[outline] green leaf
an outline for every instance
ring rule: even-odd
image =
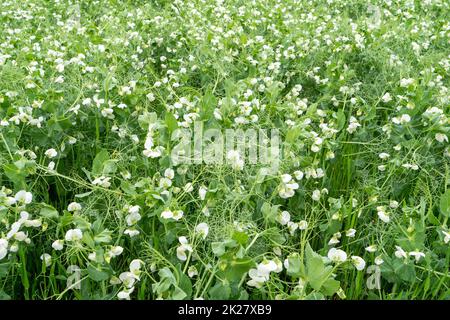
[[[287,274],[293,276],[293,277],[297,277],[301,276],[301,271],[302,269],[301,264],[302,266],[300,255],[297,253],[292,253],[294,254],[290,254],[287,258],[288,262]]]
[[[339,131],[343,129],[346,123],[346,117],[342,109],[339,109],[338,113],[337,111],[337,130]]]
[[[228,300],[231,294],[231,289],[229,285],[227,284],[217,283],[216,285],[209,290],[209,298],[215,300]]]
[[[165,115],[165,123],[168,129],[170,134],[178,128],[178,124],[176,119],[172,113],[170,112],[166,112]]]
[[[59,217],[59,214],[57,210],[52,206],[47,204],[43,204],[39,214],[44,217],[50,219],[55,219]]]
[[[248,235],[244,232],[234,231],[232,237],[232,239],[238,241],[236,242],[243,246],[247,244],[248,239]]]
[[[15,188],[20,189],[26,189],[26,186],[25,179],[27,175],[25,171],[18,168],[17,168],[15,164],[6,164],[2,166],[5,174],[10,180],[14,184]]]
[[[104,269],[94,267],[92,264],[88,264],[87,268],[88,276],[93,280],[97,282],[104,281],[108,279],[109,278],[109,274],[103,270]]]
[[[98,234],[94,236],[94,241],[97,243],[109,243],[112,241],[112,237],[111,236],[112,232],[106,229],[105,229]]]
[[[442,195],[440,199],[440,208],[441,214],[445,216],[446,217],[450,217],[450,189],[443,194]]]
[[[107,150],[106,149],[102,149],[95,157],[93,161],[92,170],[92,174],[94,175],[98,175],[102,174],[105,162],[109,160],[109,154]]]
[[[211,244],[212,250],[214,254],[215,255],[219,257],[225,253],[225,244],[222,242],[214,242],[212,243]]]

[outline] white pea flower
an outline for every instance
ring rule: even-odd
[[[301,220],[298,224],[299,230],[306,230],[308,227],[308,222],[305,220]]]
[[[207,188],[203,186],[202,185],[199,189],[199,194],[200,200],[203,200],[201,201],[205,200],[206,195],[207,191]]]
[[[382,99],[383,102],[386,103],[390,102],[392,99],[392,98],[389,92],[388,92],[384,94],[381,99]]]
[[[377,245],[371,245],[367,247],[366,246],[365,250],[371,253],[376,252],[378,250]]]
[[[378,216],[383,222],[388,223],[390,222],[390,218],[388,213],[386,212],[384,207],[382,206],[378,206],[377,208],[377,212]]]
[[[15,198],[16,201],[22,204],[28,204],[32,202],[32,197],[33,197],[31,193],[24,190],[20,190],[20,191],[16,193]]]
[[[349,237],[355,237],[356,231],[355,229],[351,228],[352,229],[348,229],[346,232],[346,236]]]
[[[304,175],[304,173],[302,171],[298,170],[296,171],[294,171],[294,175],[296,180],[300,180],[299,181],[303,179]]]
[[[315,201],[319,201],[321,196],[321,194],[320,190],[317,189],[313,191],[312,195],[312,199]]]
[[[347,255],[345,251],[339,249],[333,248],[331,248],[328,253],[327,255],[330,260],[335,263],[342,263],[346,261],[347,259]]]
[[[282,225],[286,225],[290,220],[290,215],[288,211],[283,211],[279,213],[277,218],[278,222]]]
[[[47,253],[45,253],[41,255],[40,258],[43,262],[45,266],[46,267],[50,266],[52,262],[52,256]]]
[[[0,260],[4,259],[8,253],[8,240],[6,239],[0,238]]]
[[[384,261],[381,256],[377,256],[374,261],[376,265],[380,265],[384,263]]]
[[[443,235],[444,233],[444,242],[445,244],[449,243],[450,239],[450,233],[443,230],[442,231]]]
[[[449,142],[448,136],[444,134],[440,133],[436,133],[435,135],[435,139],[439,142],[441,143],[445,142]]]
[[[414,257],[416,262],[417,262],[423,257],[425,257],[425,253],[418,251],[411,251],[410,253],[409,251],[409,256],[413,256]]]
[[[193,250],[191,246],[188,242],[187,238],[183,236],[182,235],[179,239],[180,244],[177,248],[176,250],[178,259],[182,261],[186,261],[187,259],[186,251],[192,252]]]
[[[130,272],[135,275],[135,276],[139,281],[139,276],[141,272],[141,268],[144,263],[142,260],[138,259],[135,259],[131,261],[130,266]]]
[[[52,248],[57,251],[59,251],[63,249],[64,245],[64,240],[55,240],[52,244]]]
[[[279,196],[284,199],[294,196],[295,192],[295,190],[299,188],[299,184],[294,181],[293,180],[291,175],[289,174],[284,174],[282,175],[281,176],[281,183],[279,187]]]
[[[196,226],[195,231],[200,234],[203,239],[205,239],[207,236],[209,232],[209,226],[205,223],[201,223]]]
[[[351,256],[352,262],[357,270],[360,271],[364,269],[366,265],[366,263],[364,259],[358,256]]]
[[[71,229],[66,232],[65,239],[67,241],[78,241],[82,239],[83,234],[81,230],[79,229]]]
[[[46,150],[44,154],[46,154],[44,155],[51,159],[56,157],[58,154],[58,152],[53,148]]]
[[[126,221],[128,226],[132,226],[134,225],[141,220],[142,217],[141,216],[139,213],[140,206],[133,206],[131,207],[130,207],[128,211],[129,213],[126,217]]]
[[[124,232],[124,234],[128,235],[131,238],[140,234],[140,232],[138,230],[134,229],[129,228],[131,229],[126,229]]]
[[[186,183],[186,184],[183,188],[184,192],[188,193],[192,192],[194,188],[193,187],[192,183]]]
[[[165,170],[164,175],[167,178],[171,180],[174,178],[175,173],[173,169],[169,168]]]
[[[113,246],[110,250],[109,252],[111,256],[111,257],[115,257],[120,255],[123,251],[124,250],[123,247],[119,246]]]
[[[190,266],[188,269],[188,275],[190,278],[194,278],[193,277],[198,275],[198,271],[196,267],[194,266]]]
[[[397,258],[407,258],[407,254],[400,246],[396,246],[395,245],[396,249],[395,253],[394,253]]]
[[[81,210],[82,208],[81,204],[80,204],[76,202],[72,202],[68,205],[68,209],[66,209],[70,212],[76,212]]]
[[[131,272],[124,272],[119,275],[120,282],[121,281],[126,288],[132,288],[137,280],[136,275]]]
[[[134,287],[130,287],[132,288],[128,288],[121,291],[117,294],[118,299],[123,300],[130,300],[130,294],[134,291]]]

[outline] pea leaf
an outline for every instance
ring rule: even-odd
[[[445,193],[441,195],[440,202],[440,208],[441,214],[447,217],[450,217],[450,189],[445,192]]]
[[[109,160],[110,159],[108,151],[106,149],[102,149],[95,157],[93,161],[92,170],[92,174],[96,175],[100,175],[102,173],[105,162]]]
[[[93,280],[97,282],[103,281],[108,279],[109,278],[109,274],[100,268],[97,268],[92,265],[93,264],[88,264],[87,268],[88,276]]]

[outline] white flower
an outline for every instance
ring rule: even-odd
[[[357,128],[361,126],[361,124],[359,124],[356,118],[352,116],[351,115],[349,122],[349,124],[346,130],[351,134],[353,134],[357,129]]]
[[[268,279],[264,276],[259,274],[258,270],[253,268],[249,270],[249,273],[248,273],[251,279],[246,283],[250,286],[256,287],[257,288],[261,288],[263,285]]]
[[[191,278],[198,275],[198,271],[196,267],[194,266],[190,266],[188,269],[188,276]]]
[[[299,188],[299,185],[295,182],[292,181],[292,176],[289,174],[284,174],[282,175],[281,176],[281,184],[279,187],[279,196],[284,199],[294,196],[295,192],[295,190]]]
[[[377,250],[377,245],[371,245],[367,247],[366,246],[365,250],[371,253],[376,252]]]
[[[298,223],[294,223],[296,222],[289,221],[287,224],[287,226],[291,235],[294,235],[296,230],[300,227],[299,226]]]
[[[138,230],[134,229],[126,229],[124,232],[124,234],[129,235],[131,237],[133,237],[138,235],[141,233]]]
[[[119,246],[113,246],[110,250],[109,252],[111,256],[111,257],[115,257],[120,255],[123,251],[124,250],[123,247]]]
[[[205,223],[201,223],[196,226],[195,231],[201,235],[204,240],[207,236],[209,232],[209,226]]]
[[[384,261],[381,256],[377,256],[374,261],[376,265],[380,265],[384,263]]]
[[[355,229],[348,229],[346,232],[346,236],[349,237],[355,237],[356,231]]]
[[[259,274],[264,276],[268,278],[270,272],[276,271],[278,268],[278,266],[276,262],[272,260],[264,260],[257,266],[257,270]]]
[[[205,200],[206,195],[207,191],[207,188],[203,186],[202,185],[199,189],[199,194],[200,200],[203,200],[201,201]]]
[[[358,256],[351,256],[352,262],[357,270],[360,271],[364,269],[366,264],[365,260],[362,258]]]
[[[50,266],[52,262],[52,258],[50,254],[45,253],[41,255],[40,258],[44,263],[45,267],[46,267]]]
[[[341,241],[339,239],[341,235],[339,234],[341,233],[337,233],[340,235],[333,235],[333,237],[329,240],[328,245],[332,245],[337,244]]]
[[[302,171],[298,170],[296,171],[294,171],[294,175],[296,180],[302,180],[304,176],[304,173]]]
[[[397,258],[407,258],[407,254],[400,246],[396,246],[395,245],[396,249],[395,253],[394,253]]]
[[[44,154],[46,154],[44,155],[51,159],[52,158],[56,157],[58,154],[56,150],[52,148],[47,150],[46,150]]]
[[[1,238],[0,239],[0,260],[1,260],[6,257],[6,256],[8,252],[8,240]]]
[[[128,213],[131,214],[135,214],[139,213],[140,209],[140,206],[139,205],[135,205],[128,208]]]
[[[411,251],[410,253],[409,251],[409,256],[414,256],[417,263],[421,258],[421,257],[425,257],[425,253],[423,253],[419,251]]]
[[[137,211],[133,210],[131,213],[126,216],[126,221],[128,226],[132,226],[134,225],[141,220],[141,216]]]
[[[281,177],[282,182],[284,183],[288,183],[292,180],[292,176],[289,174],[282,174]]]
[[[73,202],[68,205],[68,209],[67,209],[69,212],[80,211],[82,208],[80,204],[76,202]]]
[[[193,187],[192,183],[186,183],[186,184],[183,188],[184,192],[188,193],[192,192],[194,188]]]
[[[298,224],[298,228],[301,230],[306,230],[308,226],[308,222],[305,220],[301,220]]]
[[[193,251],[191,246],[188,242],[187,238],[183,236],[182,235],[179,239],[180,245],[178,246],[176,250],[178,259],[182,261],[186,261],[187,259],[186,251],[192,252]]]
[[[83,235],[81,230],[79,229],[71,229],[66,232],[65,239],[67,241],[76,241],[81,240]]]
[[[382,221],[386,223],[390,222],[390,218],[388,213],[386,213],[385,208],[382,206],[378,206],[377,208],[377,212],[378,216]]]
[[[121,291],[117,294],[118,299],[123,300],[130,300],[130,294],[134,291],[134,287],[132,287],[128,289],[125,289]]]
[[[168,209],[167,209],[162,212],[161,213],[161,217],[164,219],[172,219],[177,221],[181,219],[182,218],[184,214],[182,210],[178,210],[172,211]]]
[[[59,251],[63,249],[64,243],[64,241],[62,240],[55,240],[52,244],[52,248],[55,250]]]
[[[229,150],[227,153],[226,157],[228,161],[229,165],[230,163],[232,167],[234,170],[242,170],[244,165],[244,160],[242,159],[241,158],[239,151],[235,150]]]
[[[119,275],[119,278],[121,282],[122,282],[124,286],[128,288],[132,288],[136,281],[136,275],[131,272],[124,272]]]
[[[282,211],[278,216],[277,218],[278,222],[282,225],[286,225],[290,220],[290,215],[288,211]]]
[[[387,159],[391,156],[387,153],[384,152],[379,154],[379,158],[383,160]]]
[[[347,255],[345,251],[339,249],[333,248],[331,248],[328,253],[327,255],[330,260],[335,263],[342,263],[346,261],[347,259]]]
[[[174,178],[175,173],[173,169],[169,168],[165,170],[164,175],[167,178],[171,180]]]
[[[16,201],[23,204],[28,204],[32,202],[32,194],[29,192],[24,191],[26,190],[20,190],[20,191],[16,193],[15,198]]]
[[[436,133],[435,136],[435,138],[438,142],[443,143],[445,140],[445,142],[449,142],[448,136],[444,134],[440,133]]]
[[[414,79],[410,78],[402,78],[400,81],[400,86],[403,87],[407,87],[413,83],[414,83]]]
[[[390,102],[392,99],[392,98],[389,92],[388,92],[384,94],[381,99],[382,99],[383,102],[386,103]]]
[[[396,209],[399,205],[399,203],[397,201],[393,200],[391,200],[389,204],[389,207],[393,209]]]
[[[317,190],[317,189],[313,191],[312,195],[312,199],[315,201],[319,201],[321,196],[321,194],[320,190]]]
[[[142,260],[138,259],[135,259],[131,261],[130,266],[130,272],[134,274],[137,279],[139,279],[139,276],[141,272],[141,268],[144,263]]]
[[[445,244],[449,243],[450,239],[450,233],[443,230],[442,231],[443,235],[444,233],[444,242]]]
[[[102,176],[93,180],[92,183],[94,185],[100,185],[105,188],[109,188],[111,186],[110,179],[112,178],[108,177]]]

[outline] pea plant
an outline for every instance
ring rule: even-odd
[[[3,0],[0,9],[0,299],[140,299],[226,299],[450,299],[450,145],[450,3],[445,0],[370,0],[257,0],[89,1]]]

